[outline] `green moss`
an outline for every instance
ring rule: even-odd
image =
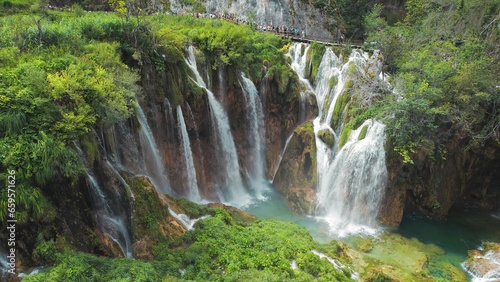
[[[170,100],[172,103],[172,107],[174,108],[178,105],[182,105],[184,101],[183,90],[181,85],[179,85],[178,81],[185,81],[184,83],[186,84],[185,88],[189,89],[193,92],[196,93],[203,90],[198,90],[198,87],[191,80],[187,79],[181,79],[180,73],[178,69],[173,69],[167,73],[167,87],[169,88]]]
[[[134,233],[134,238],[141,238],[145,236],[149,236],[155,241],[159,240],[160,241],[164,238],[160,229],[160,225],[165,221],[169,214],[167,205],[161,201],[152,184],[145,178],[126,178],[127,182],[132,190],[134,197],[132,205],[134,206],[134,213],[132,217],[132,229]]]
[[[198,218],[202,216],[212,214],[214,213],[213,209],[205,206],[194,203],[186,199],[182,198],[175,200],[176,205],[181,209],[183,213],[187,215],[191,218]]]
[[[326,50],[326,49],[325,45],[316,42],[312,42],[308,50],[308,52],[306,58],[307,65],[311,67],[305,72],[307,73],[304,75],[312,81],[314,81],[320,64],[323,56]]]
[[[349,65],[348,70],[348,75],[349,77],[353,77],[356,73],[357,72],[357,68],[355,64],[351,62]]]
[[[330,88],[334,88],[337,85],[338,81],[337,77],[336,76],[332,76],[329,80],[329,84]]]
[[[344,129],[342,131],[341,135],[339,139],[339,148],[342,148],[347,142],[349,138],[351,131],[352,133],[352,128],[348,127],[344,127]]]
[[[363,140],[366,136],[368,128],[368,125],[365,125],[361,130],[358,136],[358,140]]]
[[[330,147],[334,147],[333,146],[335,143],[335,138],[332,132],[328,129],[323,129],[318,132],[318,137],[326,144]]]
[[[93,138],[89,138],[89,135],[85,135],[81,140],[80,142],[82,146],[82,148],[90,164],[92,165],[99,156],[99,152],[96,143],[95,145],[95,141]]]
[[[348,101],[349,101],[350,97],[349,93],[342,93],[344,94],[340,94],[335,103],[335,105],[334,110],[332,115],[332,119],[330,122],[331,128],[337,128],[340,118],[342,114],[343,113]]]
[[[314,126],[312,121],[303,124],[294,130],[299,137],[301,144],[296,144],[299,146],[304,146],[303,151],[304,154],[309,153],[311,161],[310,178],[308,185],[303,185],[305,186],[314,187],[317,177],[317,173],[316,166],[317,168],[316,157],[316,150],[315,141]]]

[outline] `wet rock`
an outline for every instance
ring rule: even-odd
[[[472,278],[483,279],[486,281],[500,281],[500,243],[495,243],[487,242],[483,244],[483,248],[480,250],[473,250],[469,251],[468,257],[467,261],[463,264],[464,268],[474,277]]]
[[[326,144],[331,147],[333,147],[335,143],[335,138],[332,132],[328,129],[323,129],[318,132],[318,136],[322,142],[323,141]]]
[[[310,213],[313,209],[315,205],[316,185],[317,178],[316,159],[316,152],[315,137],[312,122],[307,122],[295,130],[286,151],[285,152],[280,166],[276,174],[273,185],[278,192],[283,195],[287,202],[294,211],[301,213]]]

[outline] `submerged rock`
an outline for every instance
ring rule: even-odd
[[[444,250],[432,244],[425,244],[415,239],[409,239],[397,234],[387,232],[377,237],[351,237],[349,245],[353,248],[348,250],[348,255],[352,258],[354,270],[359,272],[361,278],[365,281],[435,281],[441,279],[445,279],[445,281],[468,281],[466,274],[448,260],[442,258],[445,254]]]

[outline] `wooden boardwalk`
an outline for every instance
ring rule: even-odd
[[[347,47],[357,49],[362,49],[366,48],[361,44],[361,42],[357,44],[349,42],[345,43],[339,42],[331,42],[319,40],[308,38],[301,38],[303,37],[284,35],[280,35],[282,38],[289,39],[294,42],[309,43],[309,44],[314,42],[329,46]]]

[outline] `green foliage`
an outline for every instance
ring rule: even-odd
[[[191,218],[198,218],[205,215],[209,215],[214,213],[213,209],[205,206],[194,203],[186,199],[182,198],[175,200],[176,205],[187,215]]]
[[[364,27],[367,33],[374,33],[379,31],[383,29],[387,26],[387,23],[384,18],[380,17],[383,9],[383,5],[379,3],[373,6],[371,11],[364,17]]]
[[[339,271],[329,262],[313,254],[310,250],[318,250],[340,261],[345,261],[342,247],[335,243],[321,245],[314,241],[306,229],[295,224],[283,222],[271,219],[249,223],[244,226],[236,224],[229,214],[222,209],[214,209],[215,213],[213,217],[199,221],[195,229],[187,232],[178,246],[170,249],[164,244],[156,244],[155,251],[160,261],[149,262],[127,259],[112,259],[68,251],[49,256],[56,258],[54,266],[38,274],[25,277],[26,281],[103,281],[107,280],[120,281],[159,281],[163,279],[174,281],[180,278],[179,268],[186,270],[181,279],[200,281],[232,281],[236,280],[251,281],[310,281],[314,279],[321,281],[349,281],[349,271]],[[49,253],[53,242],[41,243],[39,249],[41,253]],[[290,265],[291,260],[296,260],[299,268],[293,271]]]
[[[469,147],[481,146],[493,138],[495,129],[500,123],[498,108],[498,91],[496,78],[500,74],[499,64],[500,54],[497,47],[500,43],[500,35],[491,28],[496,17],[500,12],[500,5],[494,1],[431,1],[413,0],[406,2],[406,17],[404,22],[382,28],[374,28],[370,30],[369,41],[375,41],[382,50],[389,71],[395,72],[395,81],[403,95],[400,102],[391,102],[383,107],[388,114],[395,113],[394,117],[386,119],[387,131],[394,148],[403,158],[405,162],[411,163],[413,155],[420,150],[430,152],[429,156],[443,155],[438,152],[454,135],[469,141]],[[378,25],[372,16],[369,24]]]

